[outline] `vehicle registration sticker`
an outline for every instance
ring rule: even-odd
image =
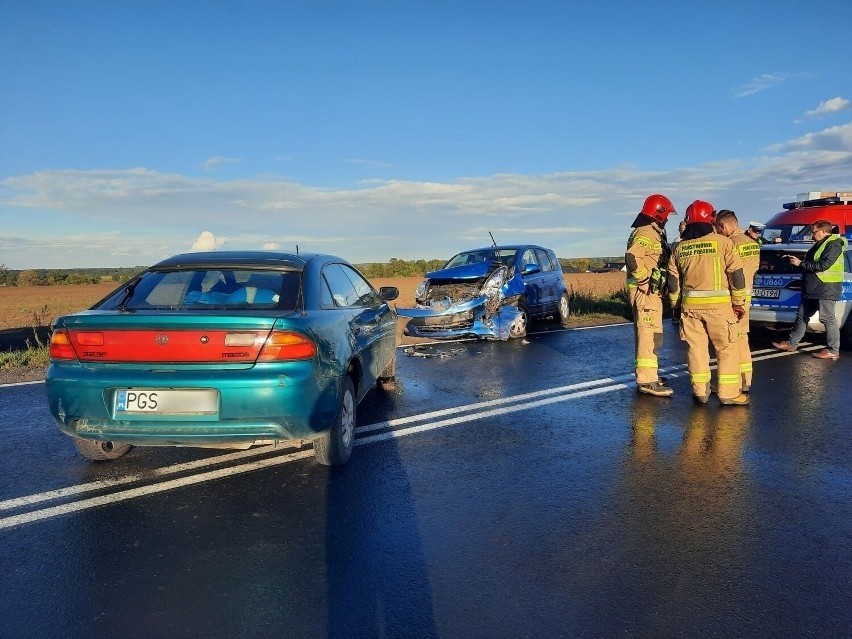
[[[762,288],[755,288],[752,293],[752,297],[762,298],[779,299],[780,297],[780,289]]]
[[[118,389],[115,394],[115,414],[151,414],[174,415],[206,415],[218,413],[218,391],[214,389],[167,389],[143,388],[141,389]]]

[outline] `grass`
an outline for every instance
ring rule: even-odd
[[[49,360],[49,347],[45,345],[40,345],[33,346],[28,339],[24,350],[18,350],[0,351],[0,370],[7,370],[19,368],[48,366]]]
[[[572,290],[569,307],[572,316],[581,317],[600,317],[624,320],[629,320],[631,316],[628,295],[626,289],[622,289],[605,296],[596,295],[584,290]]]

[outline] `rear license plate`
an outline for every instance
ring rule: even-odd
[[[218,412],[218,392],[214,389],[145,389],[118,389],[115,394],[115,414],[202,415],[214,414]]]
[[[752,297],[762,298],[779,299],[780,297],[780,289],[757,288],[753,290]]]

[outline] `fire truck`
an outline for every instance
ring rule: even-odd
[[[760,263],[753,285],[750,312],[750,322],[753,326],[789,330],[794,321],[801,297],[801,272],[781,256],[794,255],[802,260],[814,241],[810,232],[810,225],[819,220],[827,220],[836,227],[834,232],[845,237],[852,245],[852,191],[810,192],[799,194],[794,202],[784,204],[782,210],[767,221],[762,233]],[[844,348],[852,348],[852,249],[847,248],[844,257],[844,277],[841,299],[836,305],[836,313]],[[808,331],[825,332],[816,314],[808,320]]]

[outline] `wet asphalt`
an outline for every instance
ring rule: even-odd
[[[372,391],[359,407],[356,450],[346,468],[318,467],[310,449],[265,448],[242,452],[190,449],[135,449],[122,459],[98,465],[83,460],[52,424],[41,383],[0,388],[0,637],[852,637],[852,352],[833,363],[774,351],[765,340],[754,339],[755,376],[749,408],[692,405],[682,345],[669,325],[661,360],[676,394],[671,400],[637,395],[631,381],[633,331],[627,326],[565,331],[533,326],[539,331],[523,341],[444,344],[399,355],[397,392]]]

